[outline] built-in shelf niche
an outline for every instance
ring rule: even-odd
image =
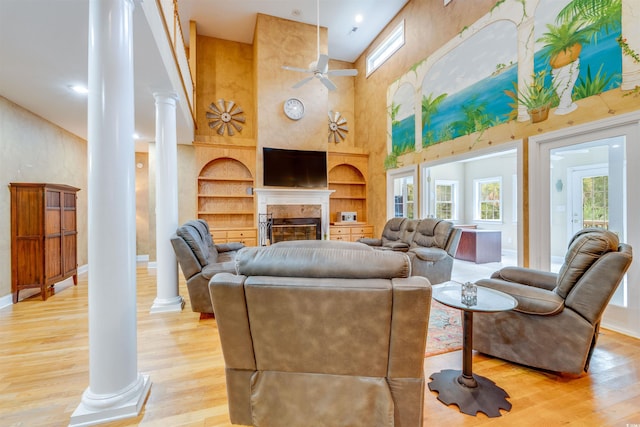
[[[204,166],[198,178],[198,204],[197,209],[199,218],[206,220],[211,228],[229,228],[254,227],[255,208],[253,192],[254,178],[248,168],[240,161],[230,158],[217,158]]]

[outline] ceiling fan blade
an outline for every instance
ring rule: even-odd
[[[324,74],[325,73],[327,72],[328,68],[329,59],[328,55],[324,54],[320,54],[322,55],[319,55],[318,60],[316,66],[316,70]]]
[[[291,71],[301,72],[305,72],[310,73],[314,72],[314,70],[301,68],[297,67],[286,66],[282,66],[283,69]]]
[[[298,88],[302,86],[308,82],[312,79],[314,78],[313,74],[312,76],[307,77],[304,79],[295,84],[292,88]]]
[[[232,126],[231,127],[231,122],[227,124],[227,132],[229,136],[234,136],[235,134],[235,132]]]
[[[337,89],[337,88],[334,83],[325,76],[324,77],[323,75],[319,77],[320,81],[331,91],[333,91]]]
[[[330,70],[326,72],[326,74],[336,76],[355,76],[358,74],[358,70],[354,69],[338,69],[336,70]]]
[[[244,116],[236,116],[232,117],[232,122],[235,121],[242,123],[245,123],[246,120]]]
[[[209,112],[206,112],[206,117],[210,119],[217,118],[219,118],[220,114],[213,113]]]
[[[346,136],[342,131],[338,129],[336,132],[336,134],[342,139],[340,140],[344,140]]]
[[[235,106],[235,102],[232,100],[228,101],[227,100],[227,105],[225,111],[228,112],[232,111],[233,107]]]
[[[227,127],[227,125],[226,123],[222,123],[222,125],[218,128],[217,132],[219,135],[223,135],[226,127]]]

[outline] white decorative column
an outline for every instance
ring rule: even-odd
[[[156,259],[157,281],[157,295],[151,308],[151,313],[181,311],[184,306],[184,300],[179,294],[177,260],[170,239],[178,227],[177,153],[176,106],[177,95],[170,93],[154,93],[156,109],[156,207]]]
[[[148,376],[140,374],[137,369],[135,179],[133,72],[132,41],[133,34],[132,19],[134,5],[132,0],[91,0],[89,5],[88,128],[88,246],[89,384],[70,420],[70,426],[90,425],[138,415],[143,405],[151,384]]]

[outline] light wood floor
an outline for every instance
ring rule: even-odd
[[[44,302],[36,295],[0,311],[0,426],[66,426],[88,385],[87,274],[81,276],[76,288],[68,281],[58,285],[56,294]],[[475,417],[459,413],[456,406],[448,407],[438,401],[436,393],[425,390],[425,426],[474,426],[479,425],[512,426],[612,426],[627,427],[640,425],[640,340],[604,330],[594,355],[589,374],[572,379],[530,369],[479,355],[474,355],[474,372],[491,378],[511,395],[512,410],[493,420],[481,414]],[[230,426],[227,411],[223,361],[214,318],[199,320],[199,315],[190,311],[186,289],[181,280],[180,292],[187,300],[185,311],[178,313],[150,314],[149,310],[156,295],[154,269],[138,268],[138,371],[149,375],[152,382],[150,395],[139,417],[107,424],[111,426]],[[442,369],[461,368],[461,351],[425,358],[425,377]]]

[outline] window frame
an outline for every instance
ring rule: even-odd
[[[473,180],[474,213],[474,221],[479,222],[499,223],[503,221],[503,196],[504,188],[501,175],[494,177],[478,178]],[[481,218],[481,203],[485,202],[481,198],[481,188],[483,184],[496,183],[499,185],[500,192],[499,201],[498,199],[499,206],[498,213],[500,218],[494,219],[485,219]]]
[[[459,182],[456,180],[444,180],[436,179],[434,183],[434,216],[439,219],[443,219],[451,221],[458,221],[458,192]],[[451,187],[451,218],[438,217],[438,204],[440,203],[438,199],[438,186],[447,186]]]
[[[392,56],[401,48],[403,47],[406,41],[405,32],[405,20],[403,19],[393,31],[376,47],[369,53],[367,54],[365,63],[366,65],[366,77],[368,77],[387,61]]]
[[[413,202],[412,200],[413,208],[414,218],[419,218],[419,210],[418,212],[420,198],[419,191],[419,187],[417,178],[417,164],[405,167],[387,171],[387,219],[395,218],[395,194],[394,190],[395,180],[410,177],[413,179]]]

